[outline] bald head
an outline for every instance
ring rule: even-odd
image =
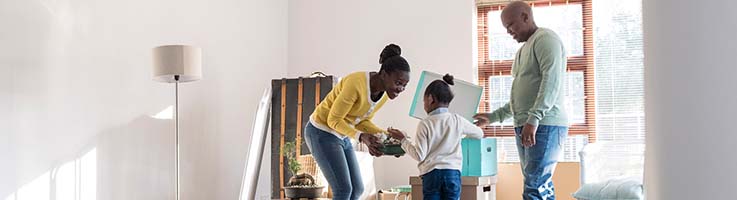
[[[508,15],[517,15],[526,14],[530,16],[531,19],[532,17],[532,10],[530,6],[526,3],[522,1],[515,1],[510,3],[503,9],[502,14],[503,15],[507,14]]]
[[[525,42],[537,29],[532,13],[532,8],[526,3],[522,1],[515,1],[510,3],[502,10],[501,17],[502,23],[507,30],[507,31],[516,41],[521,42]]]

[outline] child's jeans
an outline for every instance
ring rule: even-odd
[[[460,199],[461,187],[461,174],[459,170],[449,169],[435,169],[423,175],[422,174],[423,194],[423,200],[456,200]]]

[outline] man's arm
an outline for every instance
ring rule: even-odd
[[[535,43],[533,48],[539,65],[541,76],[541,80],[538,92],[534,104],[528,112],[529,117],[526,123],[537,126],[540,120],[544,118],[547,111],[549,111],[554,105],[561,94],[565,74],[566,62],[561,42],[556,37],[550,36],[539,38]]]

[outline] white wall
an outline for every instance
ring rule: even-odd
[[[735,89],[737,69],[734,58],[737,53],[737,41],[734,36],[737,26],[737,14],[734,10],[737,6],[737,2],[728,0],[712,0],[695,2],[687,0],[653,0],[643,1],[645,52],[645,64],[647,129],[646,174],[645,181],[648,199],[735,199],[733,191],[737,177],[737,161],[734,148],[737,144],[737,132],[734,127],[737,110],[737,94]]]
[[[450,73],[459,79],[473,81],[474,68],[473,27],[475,9],[474,0],[435,1],[407,0],[401,1],[383,0],[361,1],[314,0],[310,1],[289,1],[288,71],[289,77],[304,76],[314,71],[320,71],[333,75],[342,76],[355,71],[375,71],[379,69],[378,61],[379,53],[387,43],[396,43],[402,47],[403,55],[409,62],[412,68],[411,80],[407,89],[395,100],[387,103],[375,116],[375,122],[382,127],[392,126],[406,131],[413,135],[418,121],[408,116],[410,102],[415,91],[417,80],[422,70],[429,70],[441,73]],[[375,169],[378,189],[399,185],[408,185],[408,175],[418,173],[415,161],[408,157],[397,159],[393,157],[383,157],[376,160]]]
[[[240,189],[241,178],[253,116],[263,89],[268,86],[271,78],[283,77],[287,70],[287,0],[217,0],[205,1],[183,0],[128,0],[124,1],[102,0],[0,0],[0,129],[0,199],[47,199],[51,196],[73,197],[75,192],[90,193],[100,199],[173,199],[173,124],[171,120],[155,119],[151,117],[173,104],[173,86],[151,81],[150,48],[165,44],[190,44],[202,47],[204,52],[204,80],[183,84],[180,89],[182,168],[182,199],[236,199]],[[60,178],[71,174],[71,179]]]

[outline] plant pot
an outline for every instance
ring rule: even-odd
[[[391,156],[399,157],[404,155],[405,153],[406,152],[402,149],[401,144],[384,144],[384,145],[380,150],[384,155]]]
[[[286,197],[291,199],[306,198],[321,198],[323,189],[326,186],[288,186],[284,188],[285,194]]]
[[[316,185],[315,182],[315,180],[313,176],[305,173],[301,173],[291,177],[288,182],[287,186],[309,186]]]

